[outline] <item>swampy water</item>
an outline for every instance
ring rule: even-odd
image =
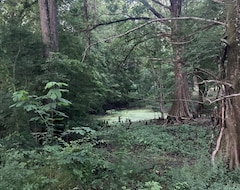
[[[114,110],[108,110],[106,115],[96,117],[98,118],[96,119],[107,121],[110,123],[119,122],[119,118],[121,122],[125,122],[130,120],[133,122],[147,120],[153,119],[157,119],[161,116],[160,112],[153,111],[152,109],[147,109],[147,108],[145,109],[132,109]]]

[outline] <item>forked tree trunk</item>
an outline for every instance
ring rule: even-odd
[[[225,0],[224,2],[226,7],[227,15],[227,43],[228,47],[226,69],[226,82],[230,84],[225,86],[225,92],[226,98],[223,102],[222,111],[222,124],[219,136],[217,141],[217,145],[215,150],[212,155],[212,161],[214,162],[215,158],[217,155],[226,162],[231,169],[239,167],[240,153],[240,96],[235,94],[240,93],[240,30],[240,0]]]
[[[45,44],[45,51],[44,55],[47,59],[50,55],[50,52],[57,52],[58,50],[58,41],[57,22],[57,12],[56,1],[54,0],[38,0],[40,16],[40,21],[42,36],[43,43]]]
[[[172,46],[173,56],[174,69],[175,77],[175,87],[174,100],[171,108],[168,114],[170,119],[171,118],[173,117],[177,119],[177,120],[182,118],[183,117],[192,117],[192,115],[189,110],[189,89],[186,77],[186,73],[183,70],[184,63],[183,54],[183,47],[180,42],[181,40],[181,28],[179,22],[180,21],[174,20],[172,22],[171,28],[172,32],[171,35],[173,42]],[[172,18],[173,17],[179,17],[181,14],[182,0],[170,0],[171,4],[171,8],[170,9]]]

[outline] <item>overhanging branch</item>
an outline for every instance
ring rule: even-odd
[[[99,24],[93,26],[90,30],[93,30],[97,28],[98,27],[102,26],[109,25],[122,22],[129,21],[144,20],[149,20],[152,18],[146,17],[127,17],[129,18],[125,18],[117,20],[107,22],[103,23],[99,23]]]
[[[166,18],[156,19],[152,21],[155,22],[163,22],[173,20],[196,20],[210,23],[214,23],[220,25],[226,26],[227,24],[223,22],[215,20],[207,19],[199,17],[173,17],[171,18]]]
[[[228,24],[215,20],[208,19],[197,17],[173,17],[171,18],[163,18],[153,19],[146,22],[125,32],[108,38],[104,39],[99,42],[93,44],[91,45],[97,44],[101,42],[104,42],[109,41],[115,38],[119,38],[129,34],[139,29],[144,27],[149,24],[156,22],[165,22],[173,20],[197,20],[206,22],[210,23],[214,23],[220,25],[226,26]],[[85,53],[90,47],[89,45],[85,50],[83,54],[82,62],[83,62],[86,56],[86,53]],[[116,23],[116,22],[117,21],[113,22]],[[102,25],[104,25],[103,23]]]
[[[148,17],[128,17],[130,18],[125,18],[113,21],[106,22],[104,23],[100,23],[92,27],[90,30],[96,29],[97,27],[107,25],[123,22],[131,20],[133,21],[138,20],[148,20],[147,24],[155,22],[164,22],[174,20],[197,20],[206,22],[214,24],[226,26],[226,23],[220,21],[208,19],[203,18],[199,17],[180,17],[164,18],[152,19]]]

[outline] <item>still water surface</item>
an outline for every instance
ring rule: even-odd
[[[107,121],[110,123],[118,122],[120,117],[121,122],[125,122],[131,120],[132,122],[146,120],[154,119],[158,119],[161,115],[160,112],[153,111],[152,109],[126,109],[122,110],[108,110],[106,115],[102,116],[98,116],[98,119],[101,120]]]

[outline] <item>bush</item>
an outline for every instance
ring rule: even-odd
[[[193,164],[189,165],[185,165],[184,167],[178,169],[174,168],[169,171],[168,175],[170,175],[172,185],[170,185],[171,189],[179,189],[183,190],[187,189],[192,190],[203,190],[207,189],[214,190],[233,190],[240,189],[240,185],[239,182],[240,178],[239,175],[239,171],[229,171],[223,163],[219,163],[215,166],[212,166],[208,157],[202,157]],[[182,185],[185,184],[185,186]]]

